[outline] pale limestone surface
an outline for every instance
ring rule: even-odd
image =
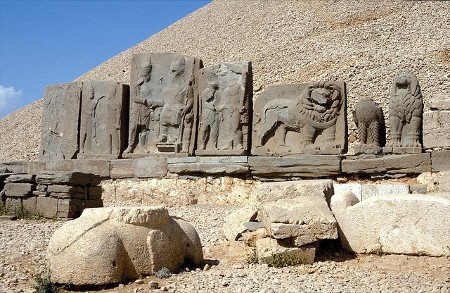
[[[256,240],[256,251],[259,263],[266,263],[272,266],[279,267],[296,265],[301,264],[313,264],[315,257],[316,249],[314,245],[307,245],[300,247],[290,247],[281,245],[276,239],[270,238],[265,238]]]
[[[256,219],[258,212],[258,207],[255,205],[249,205],[244,207],[230,214],[224,219],[223,232],[226,238],[230,241],[235,241],[240,237],[243,232],[247,231],[247,227],[244,226],[244,223],[252,221]]]
[[[331,207],[339,225],[339,236],[342,244],[346,249],[358,253],[388,253],[437,256],[450,255],[450,200],[440,197],[428,195],[388,195],[373,197],[361,202],[357,198],[352,192],[348,191],[331,197]]]
[[[48,265],[52,280],[59,283],[81,285],[97,285],[117,283],[126,278],[130,279],[137,278],[143,275],[150,275],[164,267],[174,272],[185,261],[197,265],[204,259],[200,239],[193,226],[181,219],[170,217],[166,208],[160,206],[135,208],[125,207],[86,209],[78,219],[66,223],[54,233],[49,243],[47,254]]]
[[[334,183],[333,186],[335,194],[343,193],[347,191],[351,191],[360,201],[365,200],[371,197],[390,194],[410,194],[409,184],[372,184],[350,183],[343,183],[345,184]]]

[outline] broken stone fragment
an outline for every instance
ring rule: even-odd
[[[271,266],[278,267],[282,267],[295,265],[302,264],[311,264],[314,262],[316,249],[314,245],[307,245],[300,247],[293,247],[285,246],[283,242],[272,238],[264,238],[256,240],[256,250],[257,254],[258,262],[262,263],[266,263]]]

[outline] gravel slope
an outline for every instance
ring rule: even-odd
[[[173,52],[200,57],[207,65],[222,61],[239,60],[253,60],[255,97],[259,91],[272,84],[306,82],[324,79],[340,78],[348,83],[348,104],[350,109],[359,98],[372,98],[381,103],[387,113],[388,90],[395,74],[401,69],[410,68],[419,78],[426,103],[435,93],[448,92],[450,84],[450,2],[442,1],[311,1],[279,0],[275,1],[259,0],[246,1],[230,0],[216,0],[148,39],[108,60],[77,79],[81,81],[89,79],[110,79],[127,82],[129,77],[129,64],[132,53],[149,52]],[[33,158],[39,138],[34,129],[40,126],[38,118],[42,114],[37,108],[31,120],[26,110],[22,109],[13,114],[30,129],[25,135],[30,141],[25,144],[17,142],[10,132],[1,132],[3,143],[0,147],[0,160]],[[9,128],[10,122],[9,117],[0,121],[0,129]],[[350,130],[355,128],[350,119]]]

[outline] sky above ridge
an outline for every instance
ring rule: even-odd
[[[201,7],[211,2],[211,0],[204,0],[126,1],[108,1],[30,0],[0,0],[0,119],[20,108],[43,97],[46,85],[69,82],[110,58],[144,40]]]

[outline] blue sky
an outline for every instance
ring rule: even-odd
[[[23,106],[43,97],[45,86],[51,84],[69,82],[115,55],[133,46],[201,7],[207,4],[212,0],[156,1],[71,1],[66,0],[54,1],[35,0],[33,1],[17,0],[10,1],[0,0],[0,119]]]

